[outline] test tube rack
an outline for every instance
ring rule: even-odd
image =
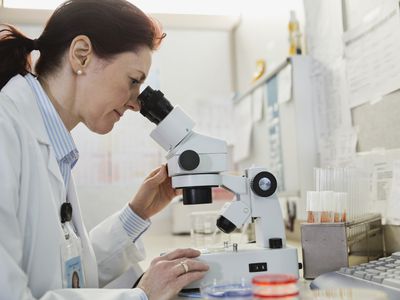
[[[336,223],[303,223],[301,226],[301,236],[304,278],[309,279],[313,279],[321,274],[338,270],[342,267],[346,267],[370,261],[385,255],[382,220],[380,214],[369,214],[357,219],[346,222]]]

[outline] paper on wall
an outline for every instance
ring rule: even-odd
[[[400,50],[400,18],[398,0],[385,0],[386,9],[384,14],[377,14],[376,18],[367,23],[360,25],[344,34],[345,50],[345,56],[347,67],[347,80],[349,88],[350,104],[353,107],[369,102],[377,102],[385,95],[399,88],[400,88],[400,61],[398,57]],[[391,5],[391,9],[386,8]]]
[[[373,184],[372,185],[372,192],[373,198],[372,196],[373,201],[386,201],[389,199],[389,195],[391,187],[391,183],[393,175],[393,172],[391,163],[387,161],[380,161],[375,163],[373,167],[372,180]]]
[[[312,68],[312,74],[311,78],[313,86],[312,94],[312,98],[314,110],[314,114],[316,121],[316,134],[318,138],[327,138],[332,136],[338,130],[345,128],[351,128],[351,120],[350,109],[348,103],[348,94],[345,77],[345,63],[343,59],[339,59],[329,66],[325,66],[320,63],[314,61]]]
[[[400,161],[398,160],[397,160],[393,162],[393,175],[390,193],[389,192],[389,197],[387,207],[387,219],[388,223],[395,225],[400,225]]]
[[[292,97],[292,69],[291,64],[288,64],[284,69],[280,71],[277,77],[278,83],[278,94],[277,92],[278,99],[278,103],[282,103],[290,101]]]
[[[393,149],[389,150],[381,149],[377,149],[373,151],[358,153],[352,164],[358,168],[369,174],[369,195],[368,212],[381,214],[384,223],[400,224],[399,202],[400,172],[400,149]]]
[[[345,166],[351,163],[354,158],[356,154],[357,134],[355,129],[351,128],[346,128],[335,131],[332,136],[328,136],[319,139],[318,145],[320,152],[320,166],[325,167],[334,167]]]
[[[278,81],[277,77],[273,77],[268,83],[267,87],[267,100],[266,98],[268,104],[266,120],[267,120],[267,128],[266,137],[268,138],[269,154],[269,167],[270,171],[274,174],[277,180],[278,184],[278,191],[282,191],[285,190],[285,181],[283,163],[283,155],[281,141],[281,136],[280,115],[278,99]]]
[[[343,56],[343,34],[342,1],[326,1],[304,0],[306,26],[305,30],[306,34],[308,51],[312,57],[324,65],[328,65],[335,61]]]
[[[348,134],[352,129],[346,79],[346,64],[343,58],[344,53],[343,32],[343,18],[342,1],[324,1],[304,0],[305,13],[306,17],[306,28],[308,51],[313,60],[311,77],[313,89],[312,90],[312,100],[314,108],[315,128],[319,146],[320,160],[322,166],[335,165],[345,157],[350,149],[343,145],[352,145],[353,138]],[[339,131],[345,133],[344,138],[337,134]]]
[[[264,94],[265,86],[261,86],[253,91],[252,96],[252,118],[253,122],[257,122],[262,120],[263,116],[263,104],[265,95]]]
[[[234,106],[233,110],[235,134],[235,138],[233,154],[233,158],[234,162],[238,162],[248,157],[250,153],[250,149],[252,126],[251,96],[247,96]]]

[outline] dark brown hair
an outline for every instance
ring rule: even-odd
[[[157,49],[165,35],[158,23],[132,4],[124,0],[70,0],[65,2],[57,8],[48,21],[41,36],[34,40],[29,39],[11,25],[6,25],[0,32],[0,89],[13,77],[18,74],[24,75],[32,71],[30,56],[31,50],[40,50],[40,56],[35,67],[35,73],[39,76],[48,75],[60,67],[62,58],[74,38],[79,35],[87,35],[91,41],[94,53],[101,58],[106,59],[123,52],[134,51],[143,46],[147,46],[152,50]]]

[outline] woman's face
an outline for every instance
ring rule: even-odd
[[[146,47],[142,47],[137,52],[126,52],[116,55],[113,59],[109,61],[101,59],[95,56],[83,71],[84,73],[77,79],[76,100],[74,109],[80,121],[84,123],[91,131],[101,134],[107,133],[111,131],[114,125],[123,115],[128,110],[140,111],[140,104],[136,101],[139,94],[139,88],[148,74],[151,63],[151,57],[152,53],[150,49]]]

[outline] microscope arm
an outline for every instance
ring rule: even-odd
[[[247,179],[246,177],[238,176],[231,175],[221,174],[221,186],[234,193],[238,195],[245,194],[247,194]]]
[[[252,217],[255,223],[256,241],[258,245],[264,248],[268,248],[275,247],[280,244],[285,248],[286,242],[284,223],[279,201],[275,193],[276,185],[275,178],[269,173],[260,168],[251,168],[246,171],[246,176],[221,175],[221,186],[235,193],[238,199],[225,204],[220,213],[223,217],[231,221],[237,228],[241,228]],[[264,190],[257,189],[258,186],[262,186],[266,179],[272,182],[271,187]]]

